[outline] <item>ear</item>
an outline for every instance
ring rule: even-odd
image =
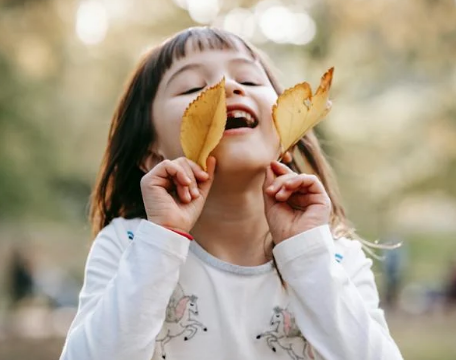
[[[286,151],[282,157],[282,161],[284,164],[288,164],[292,162],[293,158],[291,153],[290,151]]]
[[[151,149],[149,149],[149,150],[138,166],[144,173],[147,173],[154,167],[159,163],[164,160],[164,157],[160,154]]]

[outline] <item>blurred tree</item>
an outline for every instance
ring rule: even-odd
[[[63,181],[69,184],[65,174],[59,171],[60,154],[58,150],[59,137],[65,134],[65,125],[60,123],[66,110],[59,101],[61,90],[58,85],[61,69],[57,64],[63,60],[64,53],[60,50],[64,37],[54,36],[59,27],[59,19],[53,9],[52,2],[43,0],[38,2],[20,1],[3,3],[0,12],[0,75],[1,81],[0,92],[0,220],[11,219],[26,219],[30,217],[58,217],[62,215],[61,209],[57,209],[63,194],[67,197],[72,194],[67,185],[65,193],[59,193],[59,187],[54,185]],[[80,188],[77,178],[72,181]],[[81,201],[79,192],[75,198]],[[84,194],[86,199],[88,191]]]
[[[287,0],[277,2],[238,0],[221,2],[221,11],[216,21],[219,26],[225,26],[224,16],[236,7],[250,8],[257,22],[255,31],[259,32],[259,8],[282,5],[294,11],[308,12],[316,22],[317,32],[313,41],[303,46],[265,42],[259,44],[271,57],[287,86],[303,79],[317,85],[319,76],[330,66],[336,66],[333,96],[334,108],[329,118],[317,129],[337,170],[354,223],[363,229],[378,232],[390,221],[391,213],[402,201],[418,194],[431,193],[437,189],[448,197],[455,198],[455,171],[456,153],[454,145],[456,110],[452,93],[456,93],[456,7],[453,0],[362,1],[356,0],[299,1]],[[28,213],[36,216],[82,218],[105,143],[111,115],[125,79],[142,53],[174,32],[195,24],[187,11],[177,6],[181,1],[154,0],[137,6],[137,2],[96,0],[90,3],[98,6],[99,14],[95,23],[81,15],[82,6],[88,2],[51,0],[31,1],[2,1],[0,5],[0,149],[0,218]],[[96,41],[81,38],[81,23],[102,36]]]

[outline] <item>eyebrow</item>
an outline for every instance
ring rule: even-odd
[[[177,77],[180,74],[188,70],[202,68],[203,66],[204,65],[200,64],[194,63],[196,64],[188,64],[182,67],[178,70],[171,76],[167,82],[167,85],[169,85],[173,79]]]
[[[188,64],[182,67],[178,70],[172,75],[171,76],[167,82],[167,85],[169,85],[173,79],[174,79],[180,74],[188,70],[199,69],[205,67],[201,64],[197,63],[192,63],[194,64]],[[256,65],[256,62],[250,59],[246,58],[236,58],[229,61],[231,63],[237,63],[246,64],[254,66]]]
[[[255,66],[257,62],[247,58],[236,58],[231,60],[230,59],[230,63],[238,63],[251,65]]]

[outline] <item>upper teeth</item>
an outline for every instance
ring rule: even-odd
[[[244,118],[246,119],[248,124],[252,124],[255,123],[255,118],[249,113],[245,111],[239,110],[234,110],[229,112],[228,111],[227,117],[230,118],[230,117],[235,118]]]

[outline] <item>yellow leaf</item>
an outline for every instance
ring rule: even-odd
[[[181,145],[186,157],[200,165],[205,170],[207,170],[206,162],[209,155],[222,139],[227,119],[226,112],[225,79],[223,78],[219,83],[201,93],[187,108],[184,113],[181,126],[180,137]]]
[[[273,107],[273,120],[280,137],[282,149],[282,154],[288,150],[300,140],[306,133],[323,119],[330,110],[331,104],[329,101],[329,92],[332,80],[334,68],[330,68],[323,76],[319,87],[313,96],[310,85],[306,82],[295,85],[294,87],[286,90],[279,96],[276,103]]]

